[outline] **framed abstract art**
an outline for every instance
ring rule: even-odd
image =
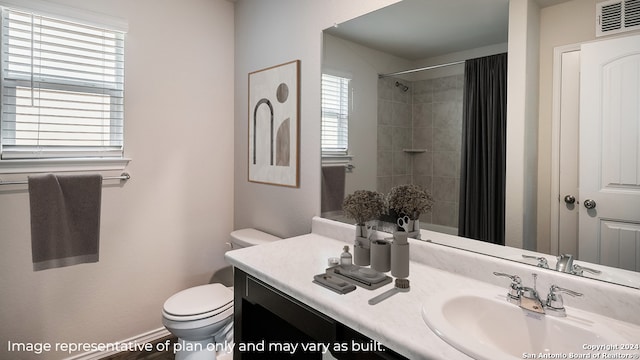
[[[296,60],[249,73],[248,80],[249,95],[248,100],[249,135],[248,154],[248,181],[291,187],[299,187],[299,141],[300,61]]]

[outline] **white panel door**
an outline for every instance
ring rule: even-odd
[[[586,261],[640,271],[640,36],[631,36],[586,44],[581,47],[580,140],[580,192],[579,259]]]

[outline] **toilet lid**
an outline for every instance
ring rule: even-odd
[[[170,297],[164,304],[164,311],[170,315],[179,316],[189,316],[208,313],[230,305],[233,301],[233,292],[223,285],[217,283],[194,287],[179,292]]]

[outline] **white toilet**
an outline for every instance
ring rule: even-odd
[[[176,347],[176,360],[232,360],[232,354],[226,352],[233,340],[233,290],[218,283],[214,283],[194,287],[178,292],[165,301],[162,312],[163,318],[163,325],[174,335],[179,338]],[[282,239],[255,229],[248,228],[234,231],[230,235],[230,247],[234,249],[263,244]]]

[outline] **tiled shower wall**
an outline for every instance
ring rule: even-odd
[[[378,191],[386,193],[394,186],[412,182],[412,164],[410,156],[402,150],[412,147],[412,87],[405,91],[395,85],[397,79],[389,78],[383,78],[378,81],[378,111],[377,184]],[[411,85],[409,81],[399,80],[407,85]]]
[[[378,81],[378,112],[377,187],[379,192],[388,193],[393,186],[409,183],[420,185],[430,191],[434,199],[432,211],[421,216],[422,222],[457,228],[459,195],[463,86],[463,75],[457,75],[413,82],[394,78],[383,78]],[[396,85],[397,81],[409,87],[407,91]],[[411,149],[419,152],[408,152],[404,149]]]

